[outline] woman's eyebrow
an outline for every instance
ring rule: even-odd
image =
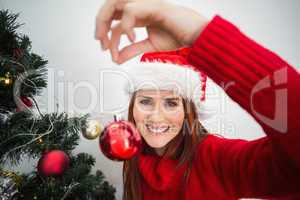
[[[179,99],[179,97],[167,97],[163,99],[168,100],[173,100],[178,101]],[[153,98],[148,96],[138,95],[137,97],[145,98],[149,99],[153,99]]]
[[[167,97],[164,99],[169,100],[174,100],[178,101],[179,99],[179,97]]]
[[[145,98],[152,99],[152,97],[139,95],[136,97],[141,97]]]

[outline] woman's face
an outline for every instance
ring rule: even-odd
[[[141,134],[143,138],[150,147],[154,148],[158,154],[162,154],[164,151],[166,146],[172,139],[178,135],[182,127],[184,119],[184,108],[182,102],[182,97],[173,93],[172,91],[160,90],[159,91],[153,90],[140,90],[137,91],[135,100],[133,108],[133,116],[137,127]]]

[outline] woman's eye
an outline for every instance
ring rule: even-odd
[[[147,99],[143,100],[142,100],[138,102],[144,105],[148,105],[152,102],[149,100],[145,100]]]
[[[168,103],[167,101],[167,106],[174,107],[178,106],[178,103],[176,102],[169,101]]]

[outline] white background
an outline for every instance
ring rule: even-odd
[[[126,105],[126,100],[120,91],[122,87],[122,81],[116,76],[106,77],[101,84],[100,72],[104,69],[115,69],[116,65],[111,62],[109,53],[101,51],[98,43],[94,38],[94,29],[95,15],[104,0],[91,0],[87,1],[79,0],[45,0],[41,1],[35,0],[0,0],[0,8],[5,8],[21,14],[19,20],[26,24],[19,30],[29,36],[32,42],[33,51],[49,61],[48,67],[53,76],[50,74],[48,90],[37,100],[45,113],[55,111],[56,104],[60,105],[58,111],[65,111],[71,114],[78,114],[91,113],[91,116],[106,124],[112,120],[113,111]],[[299,27],[300,11],[300,1],[296,0],[281,1],[277,0],[230,0],[201,0],[195,1],[188,0],[176,2],[195,9],[211,19],[216,13],[235,24],[246,34],[264,46],[275,52],[294,66],[300,69],[300,32]],[[212,90],[212,93],[208,91],[208,100],[214,103],[216,115],[209,120],[203,122],[210,131],[222,134],[228,137],[252,139],[264,136],[262,131],[252,118],[235,104],[228,99],[218,90]],[[108,179],[117,189],[117,197],[121,200],[122,188],[122,163],[113,162],[105,158],[99,150],[97,140],[91,141],[82,138],[76,152],[86,152],[92,154],[97,160],[94,170],[99,169],[103,171]],[[31,170],[36,166],[36,161],[25,162],[15,169],[26,172]],[[142,30],[138,30],[138,39],[144,38],[146,33]]]

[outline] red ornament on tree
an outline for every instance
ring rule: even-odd
[[[32,107],[32,105],[33,105],[31,100],[27,97],[21,97],[22,102],[28,107]]]
[[[16,110],[18,112],[23,111],[27,106],[27,108],[31,108],[33,105],[32,100],[31,102],[30,98],[23,96],[21,98],[20,96],[21,103],[18,104]]]
[[[43,154],[39,161],[38,162],[38,173],[44,176],[59,176],[63,174],[65,170],[69,167],[69,158],[66,154],[66,153],[60,150],[52,150]]]
[[[127,121],[122,120],[118,121],[115,118],[115,121],[106,126],[101,135],[99,139],[100,147],[101,150],[106,157],[112,160],[123,161],[132,158],[141,148],[141,138],[140,134],[136,128],[133,124]]]

